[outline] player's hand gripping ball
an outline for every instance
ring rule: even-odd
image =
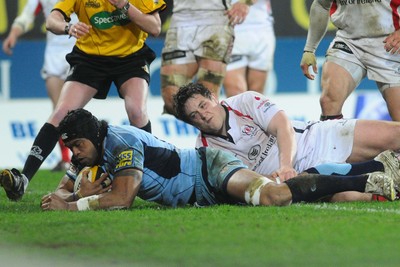
[[[88,180],[93,183],[95,181],[99,179],[104,172],[102,168],[98,166],[94,166],[92,167],[86,167],[81,170],[78,175],[75,181],[74,186],[74,192],[76,192],[80,189],[81,181],[83,174],[83,172],[89,170],[88,175]],[[111,184],[112,181],[108,176],[101,184],[103,188],[105,188]]]

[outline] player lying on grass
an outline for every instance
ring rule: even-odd
[[[265,96],[255,92],[246,92],[226,99],[220,102],[206,87],[198,83],[192,83],[180,88],[174,99],[177,117],[199,129],[200,133],[197,140],[197,147],[212,147],[230,151],[253,171],[261,174],[279,178],[283,181],[291,178],[307,169],[323,164],[324,165],[314,169],[314,173],[351,175],[363,173],[370,173],[379,168],[383,171],[384,165],[392,167],[396,175],[395,179],[400,179],[400,163],[392,152],[379,153],[388,150],[400,150],[400,122],[348,119],[309,122],[291,121],[282,109]],[[362,168],[356,165],[351,165],[327,166],[328,163],[350,163],[367,161],[375,159],[369,164],[364,164]]]
[[[76,161],[82,166],[102,166],[112,180],[112,190],[105,192],[107,188],[95,195],[85,194],[83,187],[90,183],[82,182],[80,193],[74,195],[71,181],[54,193],[44,196],[41,204],[42,210],[86,210],[124,208],[130,208],[136,196],[148,201],[153,201],[163,205],[175,207],[190,204],[205,206],[226,203],[234,204],[245,203],[251,205],[271,205],[282,206],[302,201],[311,202],[316,201],[325,196],[344,191],[370,192],[381,195],[392,201],[396,195],[394,179],[382,172],[375,172],[371,174],[345,177],[341,176],[327,176],[315,174],[304,175],[278,184],[268,178],[248,169],[243,163],[228,152],[211,148],[189,149],[179,149],[171,144],[160,140],[148,133],[132,126],[113,126],[99,120],[89,112],[82,108],[68,113],[58,128],[66,146],[70,148]],[[99,189],[100,180],[93,185]],[[86,179],[83,173],[82,181]],[[65,191],[70,191],[69,196]]]
[[[43,124],[34,140],[21,172],[16,169],[12,171],[6,169],[0,172],[0,184],[6,184],[7,188],[11,183],[16,190],[6,191],[8,199],[19,202],[33,177],[60,139],[56,128],[69,110],[84,106],[93,98],[106,99],[112,84],[116,87],[118,94],[124,101],[126,113],[131,124],[151,132],[151,124],[148,115],[146,102],[149,90],[150,76],[150,64],[155,58],[155,52],[146,45],[146,40],[149,35],[158,36],[161,31],[161,21],[159,13],[167,7],[163,0],[143,0],[139,1],[117,0],[86,1],[80,0],[70,0],[68,1],[58,1],[46,19],[46,29],[57,35],[68,35],[76,38],[76,44],[71,52],[65,57],[70,65],[69,72],[56,105],[47,122]],[[69,24],[70,15],[75,13],[79,21],[74,24]]]

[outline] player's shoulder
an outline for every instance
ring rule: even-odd
[[[227,104],[232,105],[252,104],[253,104],[260,101],[268,100],[265,96],[257,92],[251,91],[247,91],[231,97],[230,97],[225,100],[224,100]]]

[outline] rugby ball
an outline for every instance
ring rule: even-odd
[[[91,182],[93,182],[100,178],[103,173],[104,173],[103,169],[99,166],[94,166],[92,167],[86,167],[81,170],[78,175],[75,181],[74,186],[74,192],[78,191],[80,187],[81,181],[83,174],[84,171],[88,172],[88,180]],[[102,183],[103,187],[106,187],[111,184],[111,180],[108,176],[107,179]]]

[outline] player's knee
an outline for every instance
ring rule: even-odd
[[[165,74],[161,74],[161,85],[163,92],[165,88],[175,87],[177,90],[182,86],[186,85],[191,81],[191,77],[187,77],[186,75],[182,74],[171,74],[167,75]]]
[[[163,99],[164,103],[163,113],[166,114],[176,115],[175,114],[174,100],[173,98],[176,93],[178,89],[175,87],[170,87],[167,87],[162,90],[161,95]]]
[[[341,114],[341,110],[345,99],[341,99],[339,98],[333,97],[330,95],[322,95],[320,98],[320,105],[324,114],[324,115]]]
[[[282,185],[277,184],[273,183],[271,183],[266,186],[263,189],[261,193],[260,201],[260,205],[267,206],[285,206],[290,204],[290,200],[291,200],[288,190]]]
[[[229,85],[224,85],[225,93],[226,96],[229,97],[237,95],[246,91],[246,88],[244,88],[238,85],[231,84]]]
[[[205,82],[213,84],[217,88],[219,88],[222,84],[225,75],[226,74],[213,71],[200,67],[197,74],[197,79],[199,83]]]
[[[278,197],[274,195],[274,185],[275,183],[271,180],[265,177],[258,177],[250,183],[245,191],[244,197],[247,204],[255,206],[261,205],[265,206],[276,205],[280,205],[279,202]]]
[[[147,110],[146,105],[129,105],[127,106],[126,107],[126,111],[131,125],[133,125],[140,128],[147,124],[148,120],[149,120]]]

